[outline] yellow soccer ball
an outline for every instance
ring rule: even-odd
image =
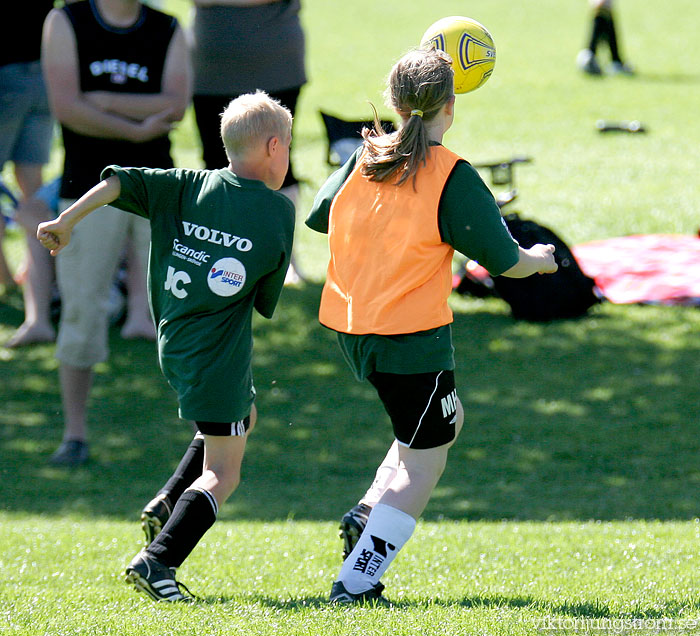
[[[421,39],[421,46],[432,46],[442,50],[449,54],[453,60],[455,93],[462,94],[475,90],[484,84],[492,74],[495,64],[496,52],[492,36],[484,26],[471,18],[458,16],[452,16],[440,19],[429,27]]]

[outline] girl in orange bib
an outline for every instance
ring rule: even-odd
[[[552,246],[538,245],[524,251],[507,231],[493,196],[470,164],[442,145],[443,136],[453,122],[455,101],[451,60],[443,51],[422,48],[405,54],[390,71],[387,92],[388,103],[402,119],[398,131],[386,135],[377,120],[374,131],[363,130],[364,144],[320,189],[306,223],[315,230],[329,234],[330,259],[319,312],[320,323],[336,332],[343,354],[358,380],[367,379],[375,388],[391,420],[395,438],[369,490],[341,521],[345,560],[329,597],[335,603],[383,602],[381,577],[411,534],[444,469],[448,452],[463,424],[463,411],[455,386],[451,332],[452,314],[447,302],[451,289],[453,253],[455,249],[484,266],[493,275],[520,277],[556,271]]]

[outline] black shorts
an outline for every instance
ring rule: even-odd
[[[224,168],[229,164],[225,151],[220,132],[221,115],[232,99],[240,95],[221,96],[217,95],[193,95],[194,112],[202,146],[202,157],[206,168],[212,170]],[[294,118],[298,98],[300,93],[300,87],[282,91],[269,93],[270,97],[276,99],[291,112]],[[294,173],[290,154],[288,170],[282,188],[299,183]]]
[[[455,428],[457,416],[457,397],[454,374],[450,369],[441,371],[406,375],[389,373],[373,372],[368,376],[369,382],[374,386],[392,422],[395,437],[401,445],[416,449],[430,449],[449,443],[455,438]]]
[[[203,435],[218,436],[222,437],[231,436],[244,436],[250,428],[250,416],[248,416],[241,421],[224,423],[219,422],[195,421],[197,428]]]

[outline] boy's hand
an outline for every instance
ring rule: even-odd
[[[40,223],[37,229],[37,239],[45,248],[49,249],[52,256],[56,256],[61,250],[67,246],[70,241],[72,228],[67,227],[58,220]]]
[[[555,246],[551,244],[536,244],[529,249],[530,253],[540,261],[538,272],[542,274],[555,273],[558,269],[558,265],[555,260],[554,257]]]

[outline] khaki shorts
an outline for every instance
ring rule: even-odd
[[[132,238],[134,251],[138,256],[142,271],[146,276],[150,234],[150,225],[148,220],[110,206],[106,206],[93,211],[74,228],[69,245],[59,253],[56,259],[57,280],[61,299],[61,316],[57,341],[56,356],[62,363],[81,368],[87,368],[108,359],[109,295],[117,268],[124,255],[127,239]],[[65,210],[73,201],[61,199],[60,210]]]

